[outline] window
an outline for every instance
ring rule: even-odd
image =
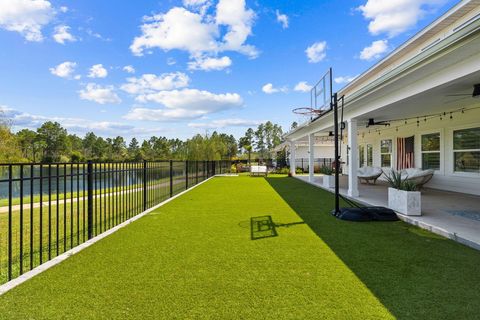
[[[467,172],[480,173],[480,127],[475,128],[457,130],[453,131],[453,141],[454,163],[454,171],[459,172]]]
[[[367,153],[367,166],[373,167],[373,145],[369,144],[368,143],[366,147]]]
[[[381,140],[380,152],[381,154],[381,166],[384,167],[391,167],[392,165],[392,140],[390,139]]]
[[[434,133],[430,134],[426,134],[421,136],[421,141],[422,163],[422,169],[424,170],[429,169],[440,170],[440,133]]]
[[[359,145],[358,149],[359,155],[359,166],[360,168],[364,166],[365,164],[364,149],[364,145]]]

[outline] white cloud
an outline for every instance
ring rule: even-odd
[[[164,14],[160,14],[145,18],[144,23],[141,27],[142,35],[135,38],[130,48],[133,54],[139,56],[143,55],[144,49],[159,48],[165,50],[179,49],[194,53],[194,52],[213,51],[217,50],[217,44],[214,38],[219,34],[216,25],[212,23],[203,23],[201,14],[193,13],[183,8],[175,7]]]
[[[300,81],[302,82],[297,83],[295,87],[294,86],[294,91],[303,92],[309,92],[312,88],[313,87],[306,82],[304,81]]]
[[[167,65],[174,65],[176,64],[176,60],[173,58],[169,57],[167,60]]]
[[[101,86],[94,83],[88,83],[85,88],[79,91],[79,95],[82,100],[87,100],[96,102],[100,104],[117,104],[121,102],[121,100],[115,92],[115,88],[112,86]]]
[[[55,121],[60,123],[65,128],[70,131],[78,133],[85,133],[91,131],[106,133],[126,134],[125,132],[135,133],[141,131],[131,125],[117,122],[100,121],[94,121],[87,119],[78,118],[56,117],[38,115],[27,113],[5,106],[0,106],[0,112],[2,112],[10,119],[12,119],[12,126],[20,128],[32,128],[32,129],[40,127],[45,121]]]
[[[258,52],[255,47],[245,44],[247,38],[251,35],[255,14],[252,10],[246,8],[245,0],[221,0],[217,3],[215,16],[207,15],[202,12],[193,12],[181,7],[175,7],[164,13],[151,16],[144,18],[144,23],[141,27],[142,34],[134,39],[130,47],[133,54],[139,56],[143,55],[145,50],[159,48],[166,51],[176,49],[186,51],[195,56],[207,54],[213,56],[223,51],[234,51],[242,53],[252,58],[258,57]],[[187,1],[186,5],[197,4],[208,5],[210,1]]]
[[[66,6],[61,6],[59,10],[63,13],[65,13],[69,11],[68,7]]]
[[[206,0],[183,0],[183,5],[187,7],[195,7],[207,4],[210,1]]]
[[[56,42],[61,44],[65,44],[66,41],[73,42],[77,41],[77,39],[69,32],[70,28],[69,26],[65,25],[60,25],[55,27],[53,37]]]
[[[222,70],[230,66],[231,66],[232,62],[230,58],[228,56],[224,56],[220,58],[202,57],[196,58],[195,60],[188,63],[188,69],[191,70],[202,70],[207,71],[218,70]]]
[[[287,15],[286,14],[282,14],[278,11],[280,10],[276,10],[276,16],[277,22],[279,22],[282,26],[283,30],[284,29],[288,28],[289,24],[289,19]]]
[[[211,8],[212,3],[210,0],[183,0],[183,5],[188,8],[195,11],[200,13],[203,17],[206,13],[210,6]]]
[[[351,82],[352,81],[356,78],[358,77],[358,75],[356,76],[341,76],[334,78],[334,82],[338,84],[342,84]]]
[[[198,128],[210,128],[214,129],[216,128],[218,129],[228,127],[245,127],[256,126],[265,121],[263,121],[243,119],[234,118],[232,119],[224,119],[214,120],[210,122],[196,123],[189,123],[188,125],[189,127]]]
[[[53,19],[55,12],[50,2],[45,0],[2,0],[0,3],[0,28],[10,31],[18,32],[28,41],[34,41],[38,42],[43,40],[42,29],[47,24]]]
[[[377,59],[378,58],[384,53],[389,50],[388,49],[388,41],[386,40],[378,40],[373,42],[370,46],[366,47],[361,51],[360,55],[360,59],[365,60]]]
[[[390,0],[386,1],[382,0],[368,0],[365,5],[363,5],[358,8],[366,19],[371,20],[368,27],[371,34],[376,35],[383,33],[387,34],[391,37],[395,36],[415,26],[419,20],[423,18],[427,14],[428,10],[434,9],[445,3],[445,0]]]
[[[135,73],[135,70],[133,66],[129,65],[123,67],[123,71],[127,72],[128,73]]]
[[[177,89],[186,87],[189,85],[190,79],[186,74],[179,72],[173,73],[165,73],[158,76],[154,74],[145,74],[138,78],[132,77],[127,79],[127,83],[122,85],[121,89],[131,94],[137,94],[154,93],[155,91],[159,91]]]
[[[267,94],[271,94],[280,92],[284,92],[284,93],[288,91],[289,90],[285,87],[278,88],[274,87],[272,83],[267,83],[262,87],[262,91]]]
[[[89,78],[104,78],[108,76],[108,71],[104,68],[102,64],[95,64],[97,65],[93,65],[90,69],[90,71],[88,75]]]
[[[305,50],[305,52],[307,56],[310,63],[317,63],[323,60],[326,56],[326,51],[327,45],[326,41],[320,41],[322,42],[317,42],[313,44]]]
[[[216,9],[216,23],[219,25],[223,25],[228,26],[228,32],[223,37],[223,42],[220,47],[224,50],[228,50],[237,51],[247,55],[252,58],[257,57],[259,53],[256,48],[250,45],[245,45],[244,43],[251,34],[255,16],[254,11],[246,8],[245,0],[219,0]]]
[[[52,74],[59,77],[64,78],[70,78],[72,77],[74,72],[77,65],[77,63],[69,61],[66,61],[56,66],[49,69],[51,73]]]
[[[181,90],[163,91],[142,95],[137,97],[137,101],[142,102],[155,102],[165,107],[161,109],[154,109],[138,107],[132,109],[125,117],[126,119],[133,120],[165,121],[172,120],[196,119],[206,115],[226,110],[240,107],[243,105],[243,101],[239,94],[233,93],[216,94],[206,91],[194,89],[185,89]]]

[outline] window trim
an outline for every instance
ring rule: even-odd
[[[422,132],[419,135],[419,139],[420,143],[419,148],[420,153],[419,162],[422,166],[422,169],[425,170],[423,167],[423,154],[426,153],[438,153],[439,155],[439,169],[434,169],[436,170],[434,171],[439,173],[443,172],[443,165],[444,161],[443,156],[443,135],[441,130],[430,130],[432,131]],[[438,134],[439,136],[439,147],[438,151],[423,151],[422,149],[422,145],[423,141],[422,137],[426,135],[430,135],[432,134]]]
[[[454,131],[467,130],[469,129],[480,128],[480,125],[476,124],[473,124],[454,127],[450,128],[449,133],[450,146],[449,151],[449,156],[451,160],[450,168],[452,176],[470,177],[474,177],[478,178],[480,176],[480,172],[471,172],[455,171],[455,152],[467,152],[476,151],[480,152],[480,149],[464,149],[454,150]]]
[[[384,137],[386,138],[381,138],[379,141],[379,145],[380,167],[385,168],[395,168],[395,162],[394,164],[395,154],[394,152],[396,148],[395,141],[395,139],[390,137]],[[388,153],[386,153],[382,152],[382,141],[386,141],[384,140],[390,140],[391,142],[391,151]],[[382,155],[384,155],[385,154],[391,154],[390,165],[389,167],[383,167],[382,164]]]

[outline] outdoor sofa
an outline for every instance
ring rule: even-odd
[[[267,166],[257,165],[252,165],[250,168],[250,175],[253,176],[258,176],[262,175],[267,176],[268,173]]]

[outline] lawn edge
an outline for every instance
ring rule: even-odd
[[[189,188],[170,198],[169,198],[153,207],[148,209],[112,228],[77,246],[46,262],[16,278],[0,286],[0,297],[4,294],[23,283],[58,264],[92,245],[97,242],[121,229],[122,228],[139,219],[151,212],[181,196],[192,190],[213,178],[217,176],[223,176],[221,175],[215,175]]]

